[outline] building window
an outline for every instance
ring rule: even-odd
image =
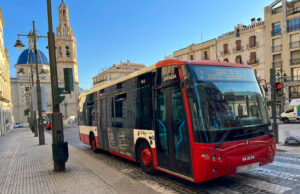
[[[66,57],[70,57],[70,53],[68,45],[67,47],[66,45],[65,50]]]
[[[63,16],[65,16],[66,11],[64,9],[63,12]]]
[[[300,81],[300,67],[296,68],[293,68],[292,71],[292,77],[293,81]]]
[[[228,58],[226,58],[225,57],[224,62],[229,62]]]
[[[66,29],[66,25],[64,25],[63,28],[63,34],[66,35],[67,34]]]
[[[252,48],[256,46],[256,36],[253,36],[249,37],[249,48]]]
[[[241,55],[238,55],[237,57],[236,55],[235,62],[236,63],[242,64],[242,59]]]
[[[194,56],[192,55],[190,55],[190,60],[194,60]]]
[[[236,37],[240,37],[240,29],[237,29],[236,32]]]
[[[236,51],[240,51],[242,49],[241,44],[241,40],[236,40]]]
[[[257,61],[256,56],[256,52],[251,52],[250,55],[250,59],[249,63],[251,64],[255,64]]]
[[[204,60],[208,60],[209,59],[208,54],[208,52],[206,51],[204,51]]]
[[[272,35],[274,36],[282,34],[281,33],[281,24],[279,23],[275,23],[277,24],[272,24]]]
[[[224,44],[223,47],[224,56],[226,54],[228,54],[228,44]]]
[[[299,30],[300,28],[300,17],[295,17],[297,18],[294,18],[288,21],[288,30],[287,28],[288,32],[296,31],[294,30]]]
[[[292,98],[300,98],[300,86],[293,86],[289,88],[289,97]]]

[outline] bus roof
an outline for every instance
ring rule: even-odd
[[[127,75],[121,78],[111,82],[102,82],[93,86],[90,90],[83,93],[79,95],[79,98],[95,92],[108,87],[124,81],[131,78],[136,77],[147,72],[149,72],[153,70],[154,69],[166,66],[173,65],[185,64],[198,65],[216,66],[231,67],[250,68],[251,68],[249,65],[224,62],[209,60],[199,60],[187,61],[172,59],[167,59],[165,60],[160,61],[154,65],[149,66],[142,69],[133,73]]]

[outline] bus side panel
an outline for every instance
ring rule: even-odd
[[[86,126],[80,125],[79,128],[79,132],[80,140],[85,144],[90,145],[90,141],[89,138],[90,138],[89,136],[91,132],[94,134],[94,135],[97,142],[98,137],[97,127],[95,126]],[[97,143],[97,148],[98,146],[98,142],[95,143]]]
[[[130,157],[131,158],[135,158],[135,151],[133,137],[133,129],[128,128],[124,128],[108,127],[108,135],[109,151],[126,156]]]

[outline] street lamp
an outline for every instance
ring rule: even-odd
[[[41,97],[40,90],[41,92],[40,85],[39,75],[38,66],[37,47],[37,38],[48,38],[45,36],[39,36],[36,34],[35,25],[35,21],[33,21],[33,29],[28,35],[18,34],[18,39],[15,44],[14,46],[19,50],[23,50],[21,49],[25,46],[24,45],[19,38],[20,36],[27,37],[33,39],[34,46],[33,44],[35,56],[36,70],[36,78],[37,92],[38,108],[38,112],[39,118],[38,116],[39,135],[39,143],[40,145],[44,145],[45,143],[44,130],[42,122],[42,114],[41,101]]]

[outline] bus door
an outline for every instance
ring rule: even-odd
[[[172,86],[160,88],[155,90],[155,116],[156,140],[157,158],[158,168],[164,169],[192,177],[190,149],[188,130],[185,113],[181,89],[178,83]]]
[[[99,144],[101,149],[107,150],[109,149],[108,142],[107,125],[107,98],[105,97],[101,97],[100,95],[99,105],[100,103],[100,111],[99,109],[100,115],[100,130],[98,130],[99,134],[98,136],[99,140]]]

